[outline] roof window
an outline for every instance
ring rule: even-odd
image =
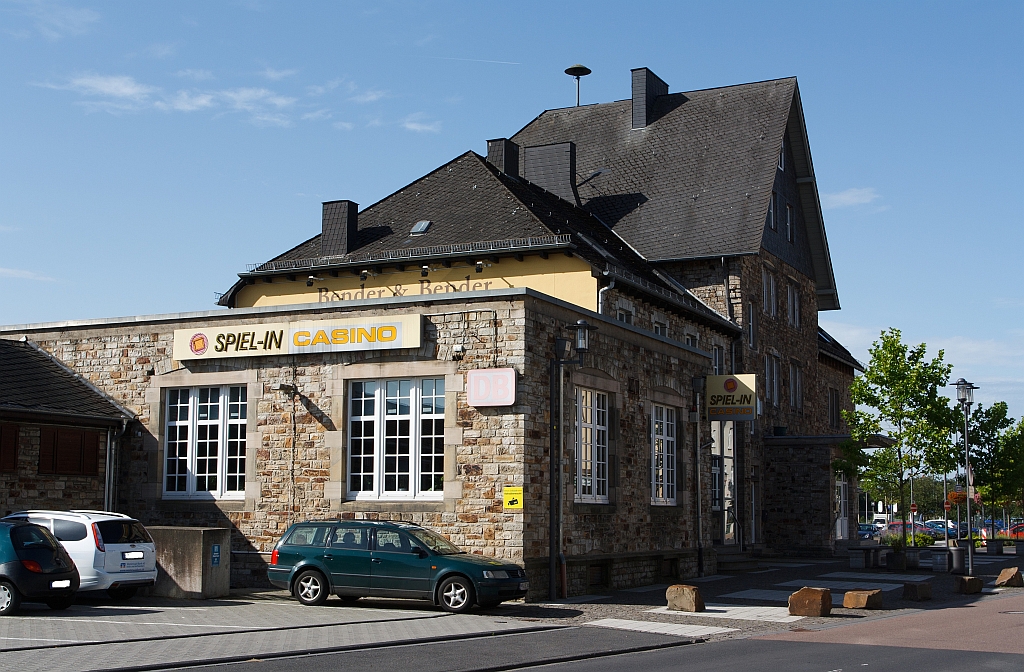
[[[430,220],[420,220],[414,224],[410,232],[410,235],[417,236],[425,234],[432,223]]]

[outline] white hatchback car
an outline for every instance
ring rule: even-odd
[[[48,528],[61,543],[77,565],[81,580],[79,593],[106,590],[110,597],[120,600],[132,598],[139,587],[154,585],[157,577],[155,544],[143,524],[123,514],[110,512],[82,510],[62,511],[31,510],[9,514],[4,520],[25,520]]]

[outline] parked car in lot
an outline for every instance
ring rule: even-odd
[[[45,603],[52,609],[59,610],[66,609],[72,604],[80,579],[74,561],[46,527],[19,521],[0,521],[0,617],[16,613],[23,601]]]
[[[872,538],[878,534],[878,529],[874,524],[868,523],[858,523],[858,539],[862,539],[866,540]]]
[[[908,536],[911,532],[915,534],[924,534],[934,538],[936,534],[935,530],[932,528],[920,523],[915,523],[911,524],[908,520],[907,527]],[[897,535],[902,534],[903,526],[902,520],[888,524],[884,534]]]
[[[40,525],[50,531],[75,561],[80,574],[80,592],[106,591],[111,598],[120,600],[132,598],[140,586],[154,585],[157,576],[155,544],[142,523],[123,514],[108,512],[82,510],[64,511],[29,510],[10,514],[3,521],[24,521]]]
[[[285,534],[273,550],[268,575],[273,585],[290,591],[304,605],[320,605],[333,593],[348,601],[370,596],[426,599],[450,612],[464,613],[475,604],[486,607],[525,596],[529,586],[522,567],[495,559],[466,553],[440,535],[428,529],[408,523],[339,520],[335,521],[312,521],[295,524]]]
[[[1020,523],[1011,526],[1007,532],[1007,536],[1015,540],[1024,539],[1024,523]]]

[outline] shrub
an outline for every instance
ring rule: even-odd
[[[916,533],[914,536],[914,541],[915,545],[919,547],[926,546],[930,546],[936,541],[932,536],[922,533]]]

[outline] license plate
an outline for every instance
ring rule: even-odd
[[[525,591],[529,589],[529,582],[525,581],[519,583],[519,590],[521,591]]]
[[[71,584],[71,580],[60,580],[56,581],[51,581],[51,589],[60,589],[69,588]]]
[[[130,552],[123,552],[121,557],[125,560],[130,560],[143,559],[145,554],[141,551],[132,551]]]

